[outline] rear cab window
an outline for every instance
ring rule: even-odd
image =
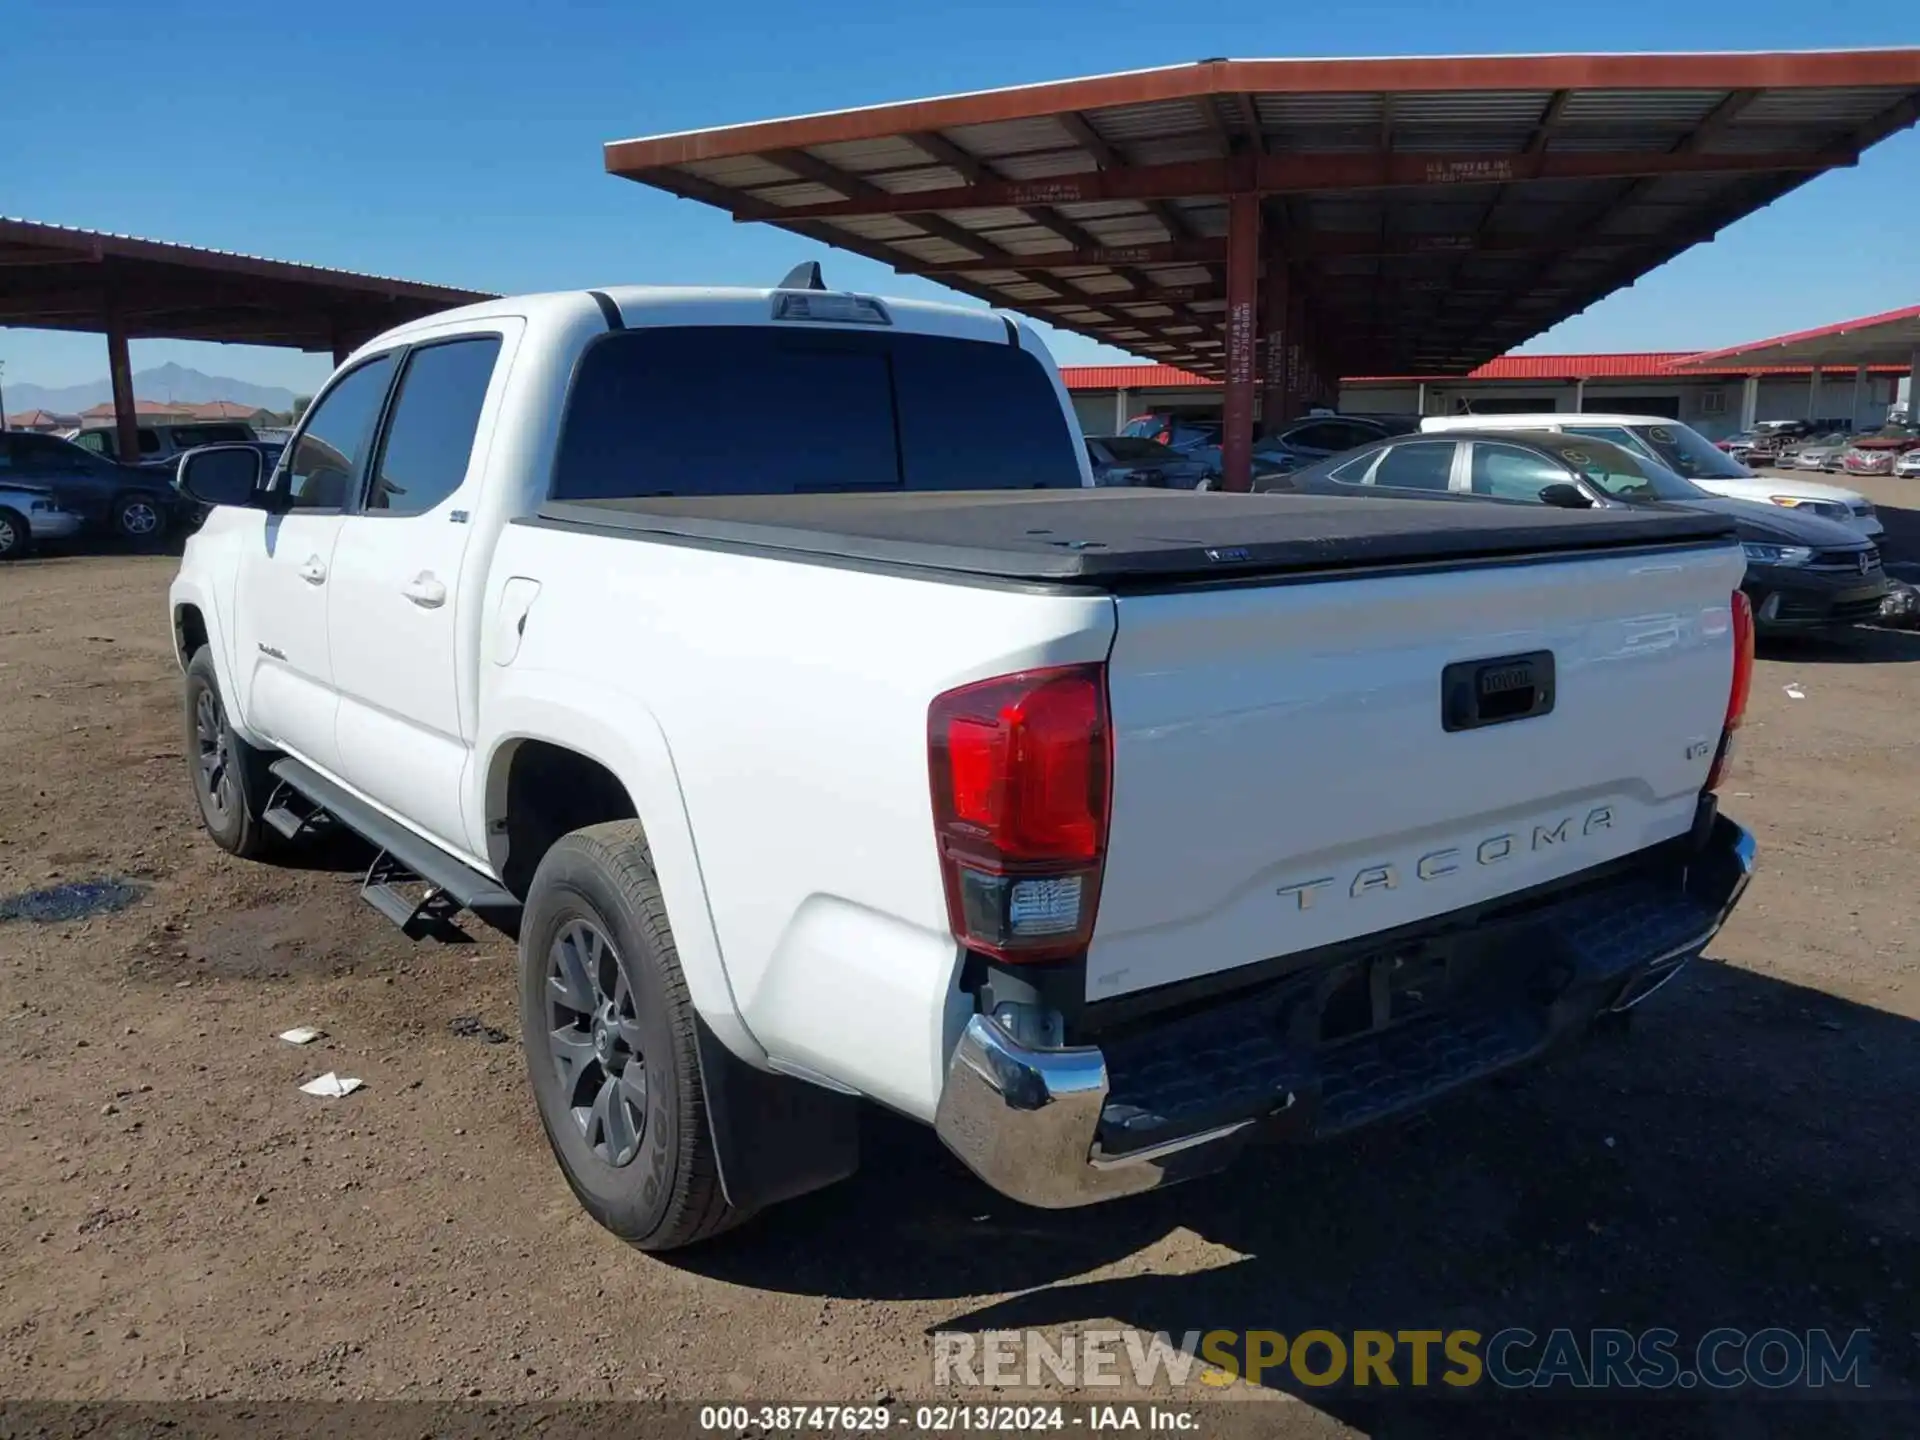
[[[1078,487],[1081,483],[1080,437],[1063,412],[1048,372],[1036,357],[1013,345],[898,332],[798,331],[778,326],[670,327],[632,329],[598,337],[582,356],[569,394],[551,488],[555,500],[875,491],[931,491]]]

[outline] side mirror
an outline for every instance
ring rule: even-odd
[[[202,447],[189,452],[179,462],[178,483],[180,489],[188,498],[210,506],[252,506],[260,503],[264,464],[260,452],[250,446],[231,444]]]
[[[1562,482],[1545,486],[1539,493],[1539,499],[1545,504],[1561,508],[1578,509],[1591,508],[1595,502],[1574,484]]]

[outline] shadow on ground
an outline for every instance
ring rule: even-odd
[[[1324,1146],[1258,1151],[1226,1175],[1103,1208],[1061,1213],[1021,1209],[972,1180],[923,1129],[876,1115],[866,1129],[862,1172],[845,1186],[795,1204],[680,1264],[739,1284],[825,1296],[954,1300],[940,1331],[1113,1324],[1161,1332],[1437,1329],[1673,1328],[1686,1348],[1715,1326],[1872,1331],[1872,1396],[1765,1404],[1760,1428],[1727,1431],[1692,1398],[1641,1400],[1623,1431],[1620,1405],[1555,1406],[1550,1419],[1514,1395],[1475,1391],[1502,1404],[1439,1404],[1410,1432],[1395,1428],[1405,1411],[1368,1390],[1306,1388],[1282,1370],[1262,1378],[1341,1420],[1380,1433],[1706,1433],[1777,1434],[1805,1423],[1824,1435],[1892,1433],[1917,1418],[1891,1398],[1920,1380],[1920,1209],[1912,1160],[1914,1096],[1920,1088],[1920,1024],[1739,969],[1702,960],[1648,1005],[1628,1033],[1595,1041],[1507,1085],[1468,1092],[1409,1122]],[[1151,1248],[1178,1226],[1220,1247],[1217,1265],[1196,1273],[1155,1273]],[[1117,1276],[1078,1278],[1148,1251]],[[1026,1291],[981,1309],[974,1296]]]
[[[1797,636],[1765,637],[1759,640],[1757,650],[1760,658],[1803,664],[1896,664],[1920,661],[1920,633],[1873,626],[1855,626],[1843,631]]]

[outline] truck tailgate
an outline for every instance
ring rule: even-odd
[[[1368,935],[1565,877],[1686,831],[1724,722],[1732,671],[1731,596],[1744,574],[1740,548],[1723,544],[1268,584],[1121,595],[1109,676],[1114,735],[1113,805],[1105,880],[1086,974],[1092,1002]]]

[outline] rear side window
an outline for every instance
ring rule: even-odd
[[[896,333],[796,332],[776,326],[736,327],[661,327],[622,332],[597,339],[582,358],[568,398],[551,493],[560,501],[669,495],[703,496],[881,490],[940,490],[1074,487],[1080,484],[1078,444],[1042,364],[1012,345]]]
[[[1370,482],[1376,486],[1435,491],[1448,491],[1455,446],[1454,442],[1418,442],[1388,448]]]
[[[430,345],[413,350],[407,359],[364,507],[367,515],[399,517],[421,515],[433,509],[459,489],[465,479],[485,398],[502,342],[496,335]]]

